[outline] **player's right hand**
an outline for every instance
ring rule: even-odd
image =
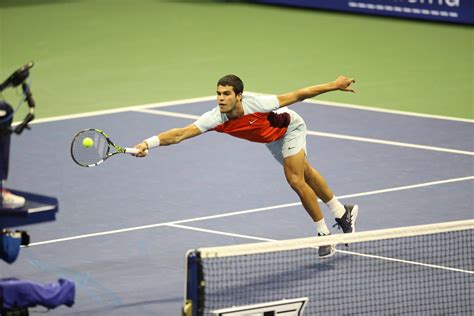
[[[146,157],[148,154],[148,145],[144,142],[142,142],[138,144],[133,147],[139,149],[139,152],[133,156],[140,157]]]

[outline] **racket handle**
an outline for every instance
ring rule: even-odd
[[[135,148],[123,148],[125,149],[125,153],[132,154],[137,154],[139,151],[139,149]],[[148,150],[145,151],[148,152]]]

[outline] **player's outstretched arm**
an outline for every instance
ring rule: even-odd
[[[355,83],[355,79],[343,76],[339,76],[335,81],[319,85],[312,86],[304,88],[288,93],[278,96],[280,107],[288,106],[294,103],[302,101],[308,98],[311,98],[323,93],[337,90],[356,93],[355,91],[351,86],[352,83]]]
[[[203,133],[201,131],[194,123],[187,126],[180,128],[174,128],[161,133],[155,136],[151,137],[136,145],[135,148],[141,150],[135,156],[141,157],[145,157],[148,153],[148,149],[159,146],[164,146],[176,144],[186,139],[197,136]]]

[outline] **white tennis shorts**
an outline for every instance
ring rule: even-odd
[[[285,112],[290,113],[291,119],[287,132],[284,137],[276,141],[266,144],[267,147],[270,151],[275,159],[283,165],[284,158],[294,155],[298,153],[303,149],[306,156],[306,138],[307,130],[306,125],[303,119],[295,112],[286,108],[283,108]]]

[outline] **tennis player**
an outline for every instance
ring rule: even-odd
[[[136,145],[140,152],[135,156],[142,157],[147,155],[147,150],[155,147],[176,144],[186,139],[197,136],[209,131],[216,131],[254,142],[264,143],[276,159],[282,164],[286,179],[291,187],[298,195],[304,207],[314,222],[318,235],[322,236],[330,234],[318,202],[318,197],[327,205],[334,215],[337,224],[346,234],[355,231],[355,223],[358,212],[358,205],[342,205],[328,186],[325,180],[315,168],[311,166],[307,159],[306,146],[306,137],[307,129],[304,120],[295,112],[287,108],[291,104],[331,91],[355,92],[351,85],[355,83],[355,79],[339,76],[335,81],[304,88],[283,95],[258,96],[243,94],[244,86],[242,80],[234,75],[226,75],[217,82],[217,106],[201,116],[193,123],[185,127],[171,129],[151,137]],[[319,256],[323,258],[334,254],[335,248],[332,244],[318,248]]]

